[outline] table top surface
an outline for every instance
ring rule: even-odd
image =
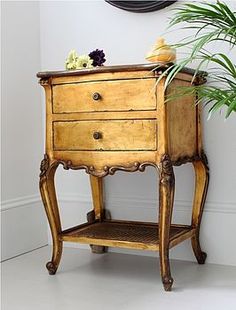
[[[126,72],[138,71],[147,70],[158,72],[168,69],[171,66],[175,64],[171,63],[147,63],[145,64],[141,64],[123,65],[107,66],[103,66],[85,69],[69,70],[56,71],[52,71],[38,72],[37,75],[38,78],[63,77],[61,76],[76,76],[90,74],[99,73]],[[195,71],[196,70],[189,68],[186,67],[182,68],[180,72],[183,73],[194,75]],[[207,73],[203,71],[199,71],[197,75],[207,75]]]

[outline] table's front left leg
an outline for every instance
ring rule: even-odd
[[[170,291],[173,283],[173,279],[171,276],[170,266],[169,259],[169,247],[170,231],[172,214],[174,198],[175,182],[173,167],[170,159],[168,155],[164,155],[159,165],[159,171],[160,175],[159,182],[159,246],[160,264],[162,280],[164,287],[165,291]]]
[[[56,194],[54,182],[54,177],[58,164],[56,163],[50,166],[49,160],[46,154],[41,164],[40,183],[40,192],[47,216],[51,231],[52,238],[53,244],[53,248],[52,259],[46,264],[46,268],[47,268],[50,275],[55,274],[59,265],[62,253],[62,242],[59,238],[59,234],[61,233],[61,225],[59,212],[58,207]]]

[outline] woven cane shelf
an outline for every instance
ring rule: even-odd
[[[155,251],[159,250],[158,224],[152,223],[137,222],[117,221],[108,221],[88,223],[63,231],[61,235],[61,240],[65,241],[107,246],[112,246],[128,248],[138,248],[146,250],[151,250]],[[194,233],[194,229],[186,225],[172,225],[170,232],[170,247],[171,247],[188,238]]]

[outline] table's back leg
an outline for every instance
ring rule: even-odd
[[[55,172],[58,166],[57,163],[50,167],[47,157],[45,157],[41,164],[40,185],[40,192],[47,216],[51,231],[52,238],[53,244],[53,248],[52,259],[46,265],[48,271],[51,275],[55,274],[59,265],[62,253],[62,242],[59,238],[59,234],[61,233],[61,225],[59,212],[58,207],[54,181]],[[45,170],[43,166],[46,166]]]
[[[93,222],[91,221],[97,220],[102,221],[105,217],[105,212],[103,196],[103,178],[90,175],[90,181],[92,194],[93,206],[94,207],[93,211],[89,212],[87,215],[88,222]],[[100,254],[106,252],[107,248],[108,247],[96,245],[90,245],[91,248],[93,253]]]
[[[160,175],[159,184],[159,246],[160,264],[162,280],[164,287],[165,291],[170,291],[173,283],[173,279],[171,276],[169,260],[169,246],[170,230],[172,214],[174,198],[175,182],[173,167],[168,155],[164,155],[160,164],[159,165],[159,171]]]
[[[209,169],[207,164],[206,157],[204,157],[203,160],[198,160],[193,162],[195,173],[195,191],[193,204],[192,223],[192,227],[196,228],[194,236],[191,239],[193,251],[199,264],[204,264],[207,256],[207,254],[201,250],[200,242],[199,239],[200,227],[202,216],[204,206],[207,192],[209,180]]]

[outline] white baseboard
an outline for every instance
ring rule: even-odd
[[[6,200],[1,202],[1,211],[5,211],[11,209],[20,207],[24,207],[27,205],[31,205],[35,203],[40,202],[40,196],[38,195],[30,195],[28,196],[20,197],[13,199]]]
[[[145,209],[149,208],[157,210],[158,201],[153,199],[149,199],[145,197],[121,197],[113,196],[106,199],[105,203],[111,207],[122,206],[122,207],[127,206],[134,206],[137,208],[143,208],[145,205]],[[225,213],[236,214],[236,202],[210,202],[206,201],[204,209],[204,212],[210,212]],[[65,194],[63,195],[59,195],[59,201],[63,203],[74,203],[91,204],[91,197],[87,195]],[[192,203],[191,201],[181,200],[175,200],[175,207],[179,211],[186,211],[191,209]]]
[[[38,194],[33,196],[27,196],[9,200],[2,202],[1,214],[2,226],[2,252],[1,259],[5,260],[32,250],[48,244],[47,231],[47,225],[45,213]]]

